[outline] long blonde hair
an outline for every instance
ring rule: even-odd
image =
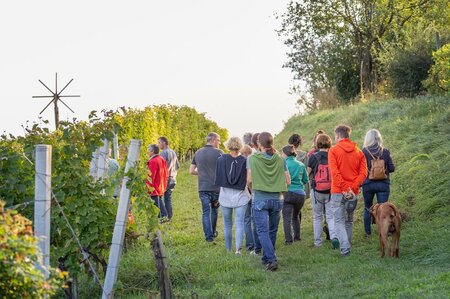
[[[383,147],[383,142],[381,134],[377,129],[371,129],[365,134],[364,145],[362,145],[366,148],[373,147],[378,147],[382,149]]]

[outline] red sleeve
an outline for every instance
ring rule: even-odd
[[[356,194],[359,188],[365,180],[367,176],[368,172],[367,164],[365,156],[362,152],[363,151],[359,151],[360,156],[360,160],[358,176],[353,186],[352,185],[352,189]]]
[[[155,176],[157,168],[157,164],[153,162],[155,161],[150,160],[148,164],[149,170],[150,171],[149,176],[150,182],[150,186],[154,187],[155,179],[154,175]]]
[[[334,185],[343,191],[347,191],[350,187],[344,180],[339,169],[338,170],[336,158],[333,148],[332,147],[329,151],[328,157],[328,161],[332,177],[332,184]]]

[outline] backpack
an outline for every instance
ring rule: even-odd
[[[315,190],[321,193],[329,193],[331,189],[331,175],[328,163],[328,161],[324,161],[325,159],[321,157],[322,156],[318,153],[314,153],[314,155],[318,162],[315,172],[314,177],[314,190]]]
[[[386,171],[385,162],[384,160],[380,158],[382,156],[383,152],[380,153],[382,154],[378,157],[374,157],[372,153],[367,148],[367,152],[371,155],[372,159],[371,164],[371,168],[369,172],[368,179],[371,180],[383,180],[387,179]]]

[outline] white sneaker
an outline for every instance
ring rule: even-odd
[[[235,254],[238,256],[241,256],[242,255],[240,250],[236,250]]]
[[[258,256],[258,252],[257,254],[253,249],[252,252],[251,250],[249,254],[254,256]]]

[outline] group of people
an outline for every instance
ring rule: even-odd
[[[170,148],[168,139],[164,136],[158,138],[158,144],[152,144],[148,146],[148,151],[149,159],[147,163],[149,171],[149,179],[146,183],[148,187],[150,196],[160,210],[158,217],[161,222],[166,222],[171,220],[173,215],[172,202],[172,193],[176,183],[177,172],[180,165],[176,153]]]
[[[282,214],[285,239],[285,244],[289,245],[300,240],[301,211],[306,199],[310,197],[313,213],[314,246],[318,247],[322,246],[322,223],[324,214],[333,249],[340,249],[341,256],[348,256],[351,252],[353,217],[359,191],[362,186],[365,207],[364,212],[364,228],[367,235],[371,234],[371,220],[369,210],[376,194],[378,203],[388,201],[390,185],[389,176],[395,169],[389,150],[384,148],[380,131],[373,129],[367,132],[362,150],[350,139],[351,127],[339,124],[334,131],[335,142],[333,146],[330,136],[319,130],[313,139],[314,147],[308,152],[301,151],[302,139],[298,134],[293,134],[279,154],[273,145],[273,136],[267,132],[253,134],[248,133],[243,136],[243,141],[238,137],[231,137],[225,145],[229,153],[224,153],[219,147],[221,140],[217,133],[209,133],[206,139],[206,145],[196,152],[189,169],[190,174],[198,176],[198,190],[202,208],[202,224],[206,242],[213,242],[218,235],[216,228],[219,207],[221,206],[224,226],[224,236],[226,249],[241,255],[245,236],[245,247],[252,255],[259,255],[262,251],[262,262],[270,272],[278,268],[275,246],[279,223]],[[232,248],[233,212],[235,232],[235,249]]]

